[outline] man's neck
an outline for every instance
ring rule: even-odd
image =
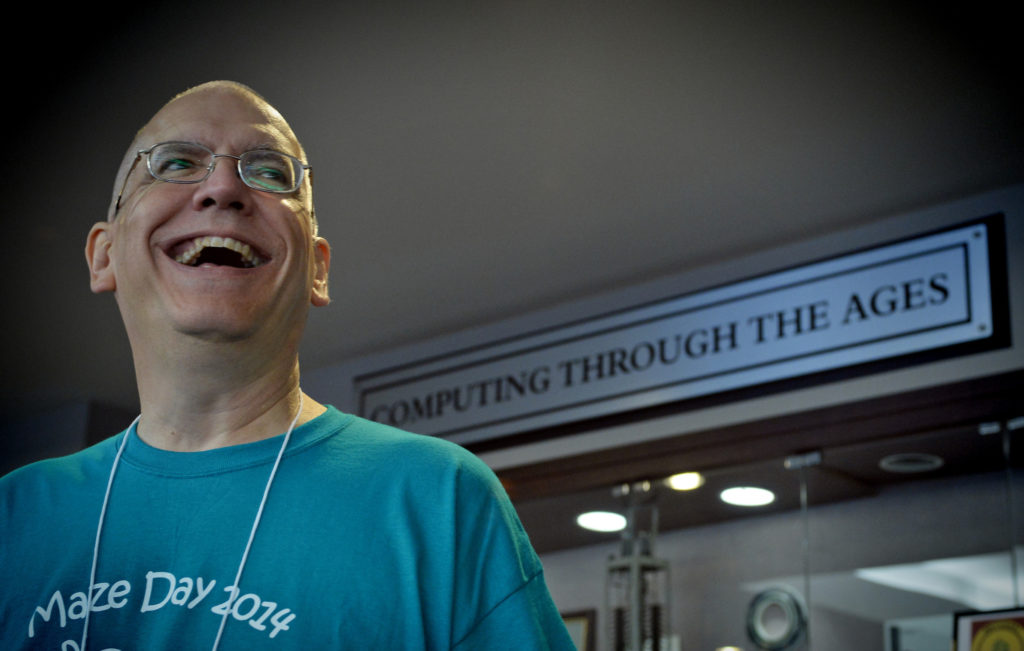
[[[298,360],[296,354],[277,359],[262,358],[265,363],[253,367],[249,361],[261,357],[247,356],[243,359],[193,350],[189,359],[176,358],[176,364],[161,363],[154,365],[154,360],[136,360],[142,415],[138,428],[139,436],[151,446],[174,451],[199,451],[257,441],[284,433],[296,415],[301,401],[302,407],[296,426],[324,413],[325,407],[306,396],[300,401]]]

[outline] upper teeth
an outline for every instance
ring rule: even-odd
[[[250,245],[240,242],[229,237],[211,236],[196,237],[189,248],[178,255],[175,260],[180,263],[188,265],[194,262],[206,247],[212,247],[227,248],[240,254],[245,265],[251,267],[260,265],[264,262],[258,255],[254,253]]]

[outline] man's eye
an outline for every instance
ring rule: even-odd
[[[175,156],[161,157],[154,161],[153,170],[156,176],[160,178],[175,179],[187,179],[193,176],[203,168],[202,163],[197,159],[186,156]]]
[[[176,158],[163,161],[161,168],[161,170],[177,170],[190,169],[196,166],[196,162],[180,158]]]
[[[257,176],[270,181],[279,181],[286,178],[286,174],[281,170],[270,167],[262,166],[251,170],[251,173]]]
[[[254,156],[245,162],[244,172],[247,179],[250,183],[260,188],[272,191],[278,191],[290,189],[292,184],[292,178],[290,166],[287,162],[270,155]]]

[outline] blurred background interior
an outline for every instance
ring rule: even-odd
[[[129,349],[112,296],[90,294],[82,250],[89,225],[105,217],[117,166],[136,129],[172,94],[205,80],[230,78],[253,86],[290,119],[314,166],[320,231],[332,242],[331,306],[312,313],[301,357],[307,389],[316,399],[359,412],[361,377],[423,360],[454,359],[468,349],[577,324],[998,215],[989,237],[992,332],[985,337],[721,387],[521,424],[459,441],[484,458],[503,480],[542,559],[556,603],[590,649],[631,648],[628,633],[643,623],[649,649],[947,650],[961,613],[1021,608],[1024,525],[1020,430],[1024,429],[1024,201],[1024,151],[1017,24],[1002,4],[921,5],[901,2],[427,2],[209,3],[33,10],[8,27],[6,231],[0,472],[95,442],[126,427],[138,409]],[[757,508],[724,504],[719,493],[735,485],[770,489],[775,501]],[[587,531],[575,519],[589,510],[629,516],[624,532]],[[703,473],[698,490],[677,492],[663,480],[684,470]],[[628,592],[641,575],[644,604],[638,615]],[[629,574],[629,562],[639,557],[650,571]]]

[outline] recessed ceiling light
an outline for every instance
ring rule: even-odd
[[[670,476],[667,480],[668,485],[673,489],[679,491],[687,491],[696,489],[702,486],[705,481],[703,475],[697,472],[686,472]]]
[[[733,505],[746,507],[763,506],[772,503],[775,498],[774,493],[766,489],[755,487],[732,487],[721,492],[720,499],[725,502]]]
[[[880,468],[888,472],[906,474],[927,472],[941,468],[944,464],[944,460],[940,457],[931,454],[910,452],[894,454],[884,457],[879,463]]]
[[[594,511],[581,514],[577,517],[577,524],[581,527],[592,531],[605,532],[615,532],[623,530],[626,526],[626,518],[617,513],[598,511]]]

